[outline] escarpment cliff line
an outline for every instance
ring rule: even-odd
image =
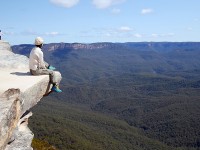
[[[36,105],[41,99],[42,97],[50,91],[51,87],[49,83],[49,75],[35,76],[30,75],[29,71],[28,62],[29,59],[25,56],[14,54],[12,51],[9,43],[4,41],[0,41],[0,101],[0,150],[31,150],[31,143],[33,138],[33,134],[27,126],[28,122],[28,118],[33,114],[28,110]],[[61,74],[58,72],[56,72],[56,77],[61,81]]]

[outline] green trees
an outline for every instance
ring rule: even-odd
[[[52,145],[59,149],[65,150],[69,149],[80,150],[101,150],[108,149],[113,150],[130,149],[134,149],[138,150],[143,149],[166,149],[170,148],[162,143],[147,137],[144,134],[134,127],[129,126],[126,122],[106,115],[93,112],[84,108],[78,109],[71,105],[67,105],[63,102],[48,100],[44,100],[39,106],[34,108],[34,115],[30,121],[30,125],[32,129],[35,134],[35,138],[43,141],[47,141]],[[33,145],[45,145],[37,140],[33,140]]]
[[[45,59],[53,65],[57,64],[56,68],[61,71],[62,75],[61,88],[64,92],[58,95],[53,93],[44,99],[40,105],[34,108],[34,115],[30,124],[35,134],[35,137],[43,141],[47,141],[52,145],[59,149],[144,149],[182,149],[199,149],[200,145],[200,108],[200,82],[199,71],[200,61],[199,57],[200,51],[200,43],[170,43],[166,42],[162,43],[144,42],[139,43],[106,43],[107,46],[100,49],[98,47],[99,43],[93,44],[93,49],[73,49],[69,44],[57,43],[58,48],[53,51],[48,51],[48,47],[55,44],[48,44],[44,46]],[[13,48],[22,53],[27,53],[27,49],[32,45],[24,45]]]

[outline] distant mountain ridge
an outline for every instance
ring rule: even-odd
[[[72,77],[72,80],[82,80],[84,76],[85,80],[90,80],[96,79],[104,74],[104,76],[117,75],[124,73],[156,73],[163,74],[180,70],[191,70],[198,69],[200,65],[200,42],[128,42],[126,43],[94,43],[90,44],[72,43],[55,43],[45,44],[43,48],[44,56],[46,61],[55,66],[64,73],[68,74],[68,79]],[[14,53],[22,54],[28,56],[30,52],[34,45],[26,44],[16,45],[12,47]],[[79,70],[73,70],[77,68]],[[82,74],[80,79],[80,74]],[[80,73],[73,73],[78,72]]]
[[[152,50],[159,51],[167,49],[175,50],[176,48],[180,49],[184,48],[185,49],[189,49],[194,48],[199,50],[200,48],[200,42],[136,42],[118,43],[104,42],[101,42],[97,43],[92,43],[88,44],[80,43],[52,43],[46,44],[44,45],[44,49],[48,49],[50,51],[58,49],[64,49],[62,48],[71,49],[94,49],[113,48],[121,48],[132,49],[134,48],[136,50],[145,50],[149,49]],[[32,47],[34,46],[31,44],[22,44],[20,45],[15,45],[11,47],[14,49],[15,53],[16,51],[22,49]]]

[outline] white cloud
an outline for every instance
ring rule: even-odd
[[[96,7],[100,9],[104,9],[109,7],[113,5],[119,4],[124,2],[127,0],[93,0],[92,2]]]
[[[45,34],[45,35],[50,36],[55,36],[60,34],[57,32],[48,32],[46,33]]]
[[[62,7],[69,8],[75,6],[77,3],[78,5],[79,0],[50,0],[50,2],[57,5]]]
[[[133,35],[135,36],[134,37],[138,38],[142,38],[144,36],[141,34],[137,33]]]
[[[127,26],[123,26],[119,28],[120,31],[127,32],[132,31],[132,28],[131,28]]]
[[[34,36],[39,35],[36,31],[34,31],[31,29],[23,31],[20,33],[23,35],[29,35],[27,36],[32,35],[36,35]]]
[[[161,35],[157,34],[153,33],[152,35],[151,33],[151,37],[152,37],[156,38],[160,36]]]
[[[162,37],[171,37],[175,35],[174,33],[168,33],[164,34],[161,34]]]
[[[56,36],[65,35],[67,34],[62,34],[58,32],[54,31],[51,32],[41,33],[34,31],[31,29],[30,30],[26,30],[20,33],[23,35],[28,36]]]
[[[170,33],[160,34],[154,33],[150,35],[150,37],[157,38],[167,37],[171,37],[175,35],[174,33]]]
[[[149,14],[153,12],[153,9],[150,8],[146,8],[141,10],[141,14],[146,15],[144,14]]]
[[[122,11],[119,9],[115,8],[111,10],[111,13],[114,14],[118,14]]]

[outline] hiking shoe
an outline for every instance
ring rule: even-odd
[[[51,90],[55,92],[60,93],[63,91],[61,90],[60,90],[58,86],[54,85],[56,86],[53,86]]]
[[[52,66],[49,66],[48,69],[51,70],[55,70],[56,68]]]

